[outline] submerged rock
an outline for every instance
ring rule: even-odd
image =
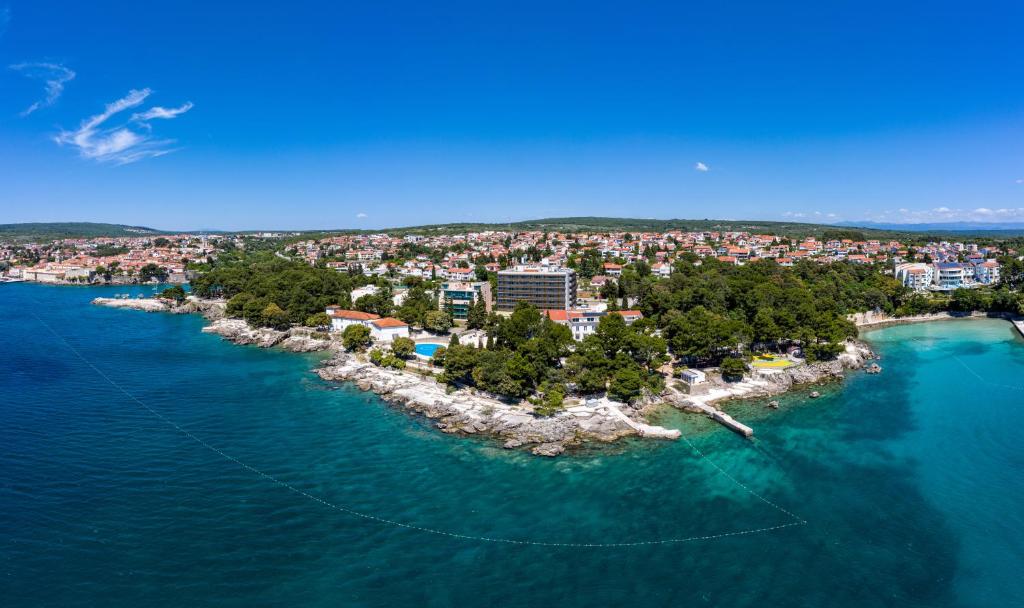
[[[555,443],[545,443],[534,447],[531,451],[534,455],[550,457],[554,457],[559,455],[564,452],[565,449],[563,445]]]

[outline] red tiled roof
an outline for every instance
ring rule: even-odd
[[[371,322],[375,327],[382,328],[388,328],[407,327],[408,325],[404,322],[398,319],[390,317],[386,317],[375,320]]]
[[[348,310],[332,310],[328,313],[330,317],[361,321],[380,319],[379,315],[360,311]]]
[[[554,309],[549,309],[544,311],[544,314],[548,316],[552,321],[568,321],[568,313],[566,310]]]

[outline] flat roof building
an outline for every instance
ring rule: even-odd
[[[541,309],[557,309],[566,310],[575,306],[577,298],[577,281],[576,274],[572,269],[562,268],[540,268],[520,266],[514,269],[499,271],[496,304],[497,311],[512,311],[518,302],[524,301]]]

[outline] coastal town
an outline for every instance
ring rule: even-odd
[[[1017,256],[1017,251],[997,245],[955,240],[911,244],[898,241],[806,238],[732,231],[567,233],[534,231],[488,231],[437,235],[423,234],[392,235],[386,232],[303,239],[300,233],[176,234],[151,236],[60,239],[48,242],[0,242],[0,279],[79,284],[146,282],[155,278],[158,282],[186,283],[189,268],[215,259],[220,250],[243,248],[249,243],[261,241],[282,244],[281,248],[288,256],[337,270],[390,278],[416,278],[469,284],[501,270],[526,265],[548,268],[570,268],[587,281],[581,287],[599,294],[602,287],[620,277],[625,266],[640,264],[653,276],[669,277],[674,262],[685,254],[738,266],[770,259],[780,266],[789,267],[804,259],[821,264],[840,262],[880,266],[906,286],[918,291],[949,291],[957,288],[996,285],[1000,278],[999,256]]]
[[[335,354],[318,372],[324,379],[349,381],[438,421],[445,432],[503,437],[506,447],[530,446],[536,454],[553,455],[587,440],[608,441],[628,435],[673,439],[679,432],[648,423],[648,415],[663,403],[706,416],[745,437],[755,432],[717,405],[734,398],[770,397],[792,389],[842,377],[850,369],[881,370],[857,335],[857,326],[959,310],[966,312],[997,308],[1016,314],[1020,305],[1001,273],[1004,264],[1020,267],[1016,251],[1004,243],[964,241],[908,242],[864,239],[851,230],[818,238],[733,231],[595,232],[486,230],[477,232],[320,234],[313,238],[301,233],[177,234],[5,243],[0,248],[2,280],[68,285],[189,284],[190,291],[171,286],[149,298],[97,297],[95,304],[149,311],[199,312],[211,319],[206,330],[238,343],[300,351],[328,350]],[[750,289],[758,293],[756,303],[746,302]],[[828,293],[839,285],[849,294]]]

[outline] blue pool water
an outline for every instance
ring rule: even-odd
[[[728,408],[757,432],[749,442],[702,418],[669,410],[657,422],[682,429],[690,442],[631,441],[548,460],[506,450],[490,440],[453,437],[351,386],[326,383],[310,372],[320,357],[231,345],[201,331],[201,317],[95,308],[88,301],[126,288],[72,288],[0,284],[0,597],[4,606],[641,606],[976,607],[1024,605],[1024,446],[1018,431],[1024,421],[1024,342],[1002,321],[958,321],[889,328],[868,334],[884,356],[880,376],[857,374],[811,401],[804,392],[786,396],[776,412],[755,401]],[[490,542],[491,538],[566,544],[547,547]],[[595,548],[577,544],[643,542],[656,544]]]
[[[415,352],[418,354],[423,355],[427,357],[433,357],[437,349],[443,345],[438,344],[424,343],[420,343],[415,345]]]

